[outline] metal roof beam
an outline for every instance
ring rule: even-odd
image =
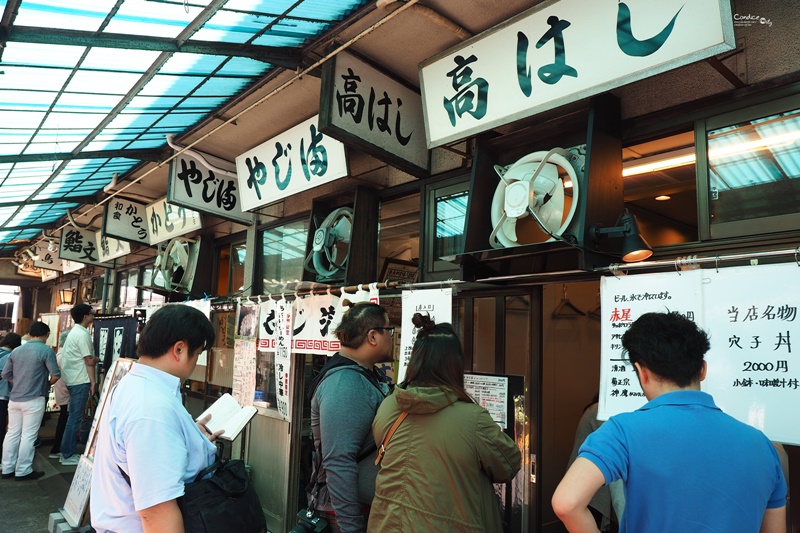
[[[56,198],[38,199],[29,199],[24,202],[24,205],[36,205],[52,203],[52,204],[61,203],[76,203],[79,205],[87,203],[95,203],[97,197],[93,195],[89,196],[83,195],[81,196],[73,196],[75,197],[64,196]],[[11,207],[16,207],[20,205],[20,201],[14,201],[12,202],[0,202],[0,208]],[[0,227],[0,231],[5,231],[6,228]]]
[[[44,162],[90,159],[100,159],[125,158],[146,161],[158,161],[164,159],[165,155],[165,149],[147,149],[109,150],[91,151],[75,153],[70,152],[60,153],[43,153],[11,155],[0,156],[0,164],[9,163]]]
[[[53,226],[52,222],[47,223],[35,224],[26,224],[25,226],[11,227],[4,227],[0,228],[0,231],[20,231],[32,229],[47,229]]]
[[[272,47],[247,44],[227,43],[193,40],[187,40],[182,43],[177,39],[149,36],[137,36],[122,34],[88,32],[84,31],[24,26],[15,26],[9,29],[0,28],[0,42],[17,42],[39,44],[65,45],[122,49],[145,50],[176,53],[180,52],[224,56],[245,57],[294,70],[300,65],[301,53],[299,48]]]

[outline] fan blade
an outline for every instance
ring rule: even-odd
[[[557,166],[549,163],[547,163],[533,182],[533,188],[536,201],[536,205],[540,206],[544,203],[547,196],[552,195],[558,186],[563,185],[559,179]]]
[[[513,242],[517,242],[516,227],[517,218],[509,217],[502,223],[501,230],[506,238]]]
[[[350,242],[352,228],[352,224],[349,218],[342,216],[336,223],[332,229],[331,232],[334,238],[334,242],[336,240],[344,242]]]
[[[556,233],[561,228],[564,212],[564,202],[565,204],[563,183],[561,180],[557,180],[556,186],[548,200],[535,210],[540,220],[551,233]]]

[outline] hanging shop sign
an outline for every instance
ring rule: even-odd
[[[293,312],[293,303],[286,300],[281,300],[276,304],[275,333],[275,372],[276,394],[276,406],[281,416],[286,420],[290,419],[291,378],[292,374],[291,370],[292,362],[291,358],[292,348],[293,322],[292,318]]]
[[[111,237],[104,235],[102,231],[96,231],[96,239],[98,246],[100,260],[104,262],[130,254],[131,250],[130,243]]]
[[[150,204],[144,204],[121,198],[115,198],[106,204],[104,209],[103,234],[127,241],[149,245],[153,245],[203,228],[200,212],[169,203],[165,197]]]
[[[150,227],[150,244],[154,245],[191,232],[202,229],[201,215],[196,211],[168,203],[165,197],[147,206],[146,212]]]
[[[513,18],[422,63],[420,73],[428,147],[434,147],[572,102],[733,49],[735,45],[730,0],[629,0],[618,2],[587,2],[583,0],[552,0],[543,2]]]
[[[58,253],[40,249],[37,259],[34,260],[34,266],[40,268],[58,272],[63,271],[62,259],[58,257]]]
[[[98,266],[105,268],[113,268],[113,264],[101,261],[100,252],[97,236],[98,235],[95,231],[69,226],[63,229],[61,235],[58,253],[59,257],[64,260],[76,261],[83,264],[88,264]]]
[[[314,117],[286,131],[237,157],[236,162],[237,174],[243,209],[249,211],[348,175],[347,163],[344,144],[319,132],[318,123],[319,115]]]
[[[422,177],[428,175],[429,153],[427,149],[421,98],[419,92],[392,78],[350,52],[341,52],[323,66],[319,125],[321,131],[348,144],[355,145],[365,152],[415,176]]]
[[[248,225],[253,224],[253,215],[243,210],[235,164],[231,162],[205,154],[197,156],[189,152],[180,153],[171,163],[168,186],[167,201],[172,204],[182,206],[205,213]]]
[[[647,402],[645,397],[630,391],[641,391],[632,368],[621,356],[621,335],[632,322],[648,311],[676,311],[693,320],[709,334],[711,347],[705,357],[708,371],[700,389],[712,395],[717,406],[739,420],[763,431],[770,440],[795,445],[800,444],[800,432],[793,409],[786,407],[796,405],[800,396],[800,365],[795,362],[792,341],[800,337],[800,320],[797,303],[800,299],[800,280],[797,276],[798,265],[794,261],[783,264],[746,266],[659,274],[645,274],[603,278],[601,283],[602,325],[600,400],[598,418],[603,419],[619,412],[635,410]],[[626,389],[627,399],[622,401]]]
[[[51,281],[49,280],[57,279],[59,272],[55,270],[45,269],[47,268],[41,268],[41,276],[42,282]]]

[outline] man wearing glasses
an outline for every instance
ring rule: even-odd
[[[311,404],[311,425],[315,449],[311,489],[309,493],[309,507],[329,523],[333,532],[357,533],[366,531],[367,517],[375,490],[375,481],[378,469],[374,462],[377,450],[372,433],[372,422],[378,407],[390,390],[386,378],[374,365],[392,359],[394,327],[390,325],[386,310],[377,304],[365,302],[356,304],[344,314],[341,322],[334,332],[340,343],[340,350],[325,365],[312,383],[309,393]]]

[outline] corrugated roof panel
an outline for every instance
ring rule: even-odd
[[[56,112],[52,112],[47,115],[42,127],[53,131],[57,131],[61,129],[74,128],[94,129],[107,115],[100,113],[74,112],[70,113]]]
[[[224,9],[214,15],[209,21],[195,36],[199,40],[244,44],[266,26],[274,21],[275,17],[259,16],[251,14],[234,12]],[[225,8],[231,3],[229,1]]]
[[[110,141],[96,140],[89,143],[86,147],[86,151],[114,150],[120,150],[126,148],[130,141],[126,140],[120,141]]]
[[[12,125],[16,128],[37,128],[45,116],[45,112],[12,111],[0,111],[0,124]]]
[[[176,96],[184,96],[188,94],[200,84],[204,80],[201,78],[187,77],[183,77],[171,75],[155,75],[145,86],[139,94],[142,96],[165,96],[169,97]]]
[[[176,106],[176,111],[200,111],[207,113],[217,108],[226,102],[228,98],[220,97],[189,97]]]
[[[129,132],[135,132],[139,133],[153,124],[156,120],[162,116],[161,114],[125,114],[123,113],[114,118],[111,123],[105,127],[114,130],[112,129],[126,130]]]
[[[4,156],[15,155],[20,154],[25,147],[25,144],[14,144],[10,143],[6,144],[0,142],[0,155]]]
[[[127,94],[134,85],[140,80],[141,76],[137,73],[119,72],[103,72],[91,71],[80,69],[70,81],[66,88],[66,91],[77,93],[102,94],[111,95],[122,95]]]
[[[174,38],[178,36],[193,19],[198,16],[203,9],[187,3],[188,11],[184,9],[183,3],[168,4],[164,3],[157,3],[144,0],[126,0],[104,30],[108,32],[135,35],[143,35]]]
[[[290,12],[291,16],[337,21],[340,20],[364,3],[353,0],[306,0],[302,2]],[[268,3],[272,5],[273,1]]]
[[[59,69],[36,67],[17,67],[9,65],[2,68],[6,75],[0,76],[0,89],[13,89],[19,91],[40,91],[43,87],[48,88],[63,86],[72,71],[63,69]]]
[[[24,154],[63,153],[69,152],[75,149],[81,143],[77,142],[58,142],[50,140],[37,140],[44,138],[38,134],[33,139],[30,145],[24,150]]]
[[[2,58],[4,67],[9,65],[20,66],[51,67],[73,68],[87,48],[82,46],[38,44],[15,42],[7,42]]]
[[[131,143],[127,148],[134,149],[143,149],[156,148],[164,145],[165,141],[162,137],[162,139],[149,141],[147,140],[138,140]]]
[[[173,112],[163,117],[158,124],[159,127],[181,127],[186,128],[202,119],[205,115],[205,113],[201,114],[195,113],[185,113]]]
[[[246,78],[211,78],[198,89],[194,94],[196,96],[205,96],[203,95],[214,96],[235,94],[251,83],[251,80]]]
[[[137,111],[166,111],[170,109],[181,101],[180,97],[141,96],[140,96],[136,96],[128,104],[124,110],[130,112]]]
[[[165,63],[159,71],[160,74],[191,75],[200,75],[204,76],[209,75],[215,71],[224,61],[227,57],[221,56],[186,53],[176,53]]]
[[[63,93],[54,106],[54,111],[101,112],[108,114],[119,102],[122,96],[116,95],[90,94]]]
[[[229,60],[217,73],[217,75],[232,76],[259,76],[267,72],[272,67],[269,64],[249,58],[237,57]]]
[[[34,26],[50,28],[62,28],[87,31],[97,31],[106,15],[114,6],[115,0],[82,0],[78,3],[66,3],[62,0],[38,0],[21,2],[16,19],[15,24],[27,26]]]
[[[55,99],[58,93],[54,91],[36,91],[38,92],[10,90],[0,90],[0,110],[23,110],[46,111]]]
[[[284,21],[272,27],[269,32],[253,41],[253,44],[265,46],[290,47],[296,47],[300,46],[310,38],[326,28],[328,24],[302,21]]]
[[[31,128],[24,128],[26,129],[12,130],[6,130],[0,133],[0,144],[6,145],[9,144],[19,144],[23,146],[30,140],[36,129]]]
[[[143,73],[147,71],[160,54],[158,51],[115,49],[98,47],[94,47],[88,51],[87,56],[81,65],[81,69],[92,69],[122,72],[130,72]]]

